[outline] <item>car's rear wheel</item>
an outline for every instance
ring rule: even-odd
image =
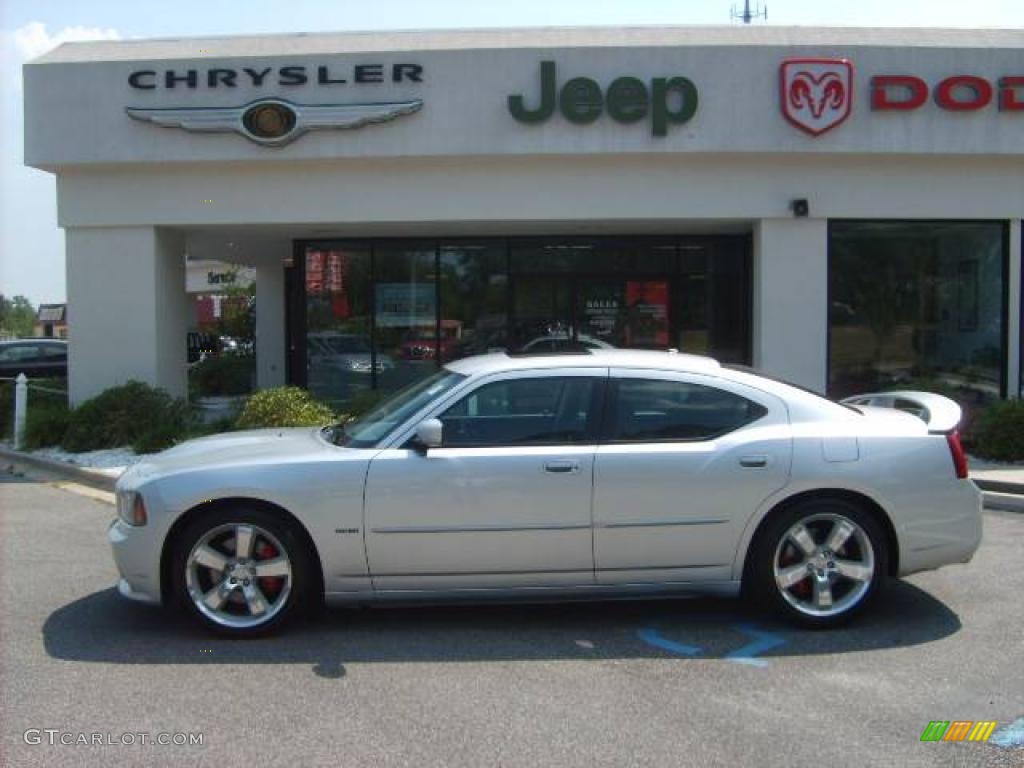
[[[809,627],[825,628],[840,625],[861,611],[882,588],[888,569],[888,556],[884,534],[874,517],[857,504],[841,498],[805,499],[770,519],[755,541],[750,570],[748,574],[750,591],[760,603],[765,603],[792,620]]]
[[[238,507],[213,511],[196,519],[184,529],[176,544],[172,572],[173,584],[179,601],[190,615],[206,628],[227,636],[243,637],[260,635],[278,629],[299,612],[311,585],[308,557],[290,524],[267,510],[259,508],[247,509]]]

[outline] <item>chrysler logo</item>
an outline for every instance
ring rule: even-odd
[[[327,129],[354,129],[368,124],[386,122],[420,110],[423,103],[420,99],[396,102],[314,105],[303,105],[276,98],[266,98],[236,107],[198,107],[142,109],[129,107],[125,110],[132,119],[150,122],[163,127],[173,127],[192,132],[218,133],[233,132],[263,146],[284,146],[308,131]]]
[[[837,126],[847,119],[852,109],[854,71],[852,63],[846,59],[808,58],[785,59],[780,68],[781,103],[784,116],[791,124],[813,136],[818,136]]]

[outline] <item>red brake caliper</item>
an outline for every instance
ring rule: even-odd
[[[259,578],[260,586],[265,594],[274,595],[280,590],[283,585],[283,578],[276,576],[268,576]],[[260,542],[255,551],[255,559],[260,560],[267,560],[272,559],[278,556],[276,549],[267,542]]]
[[[805,599],[809,597],[811,592],[811,586],[808,579],[804,579],[790,587],[790,591],[795,594],[798,598]],[[781,565],[786,566],[791,565],[799,560],[794,554],[785,553],[781,559]]]

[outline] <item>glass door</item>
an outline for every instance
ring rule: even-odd
[[[670,340],[669,311],[670,284],[667,279],[590,278],[578,280],[576,284],[576,320],[579,342],[585,346],[666,349]]]
[[[517,276],[513,282],[513,314],[509,348],[513,350],[539,352],[556,351],[570,345],[573,340],[571,309],[571,286],[569,278],[555,275],[539,276]]]

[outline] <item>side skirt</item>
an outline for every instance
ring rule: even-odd
[[[609,585],[585,585],[570,587],[529,587],[494,589],[480,589],[468,588],[441,590],[385,590],[373,592],[330,592],[325,595],[326,601],[330,604],[401,602],[447,603],[456,602],[478,603],[491,602],[531,602],[538,603],[567,601],[653,599],[669,597],[692,597],[709,595],[729,597],[739,596],[741,582],[737,580],[700,582],[638,583]]]

